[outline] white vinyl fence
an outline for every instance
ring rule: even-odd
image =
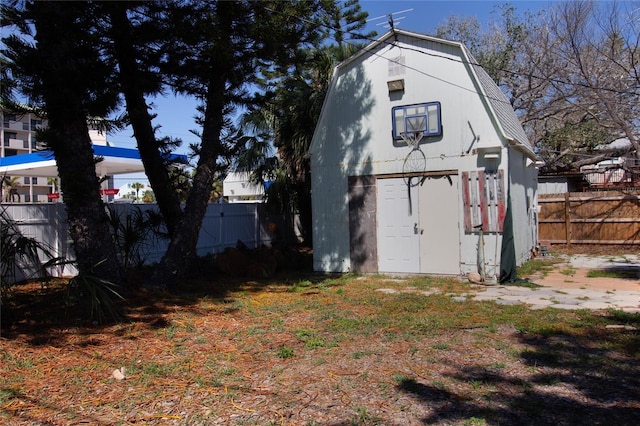
[[[209,204],[200,232],[197,248],[197,252],[199,256],[221,252],[227,247],[236,246],[239,240],[251,249],[263,245],[270,245],[272,237],[269,233],[269,222],[282,226],[282,217],[269,217],[263,204],[251,203],[230,203],[228,204]],[[55,256],[74,261],[75,257],[67,228],[65,205],[61,203],[44,203],[42,204],[2,204],[0,208],[18,227],[24,235],[47,245]],[[144,244],[143,256],[147,264],[159,261],[167,248],[168,241],[154,239],[153,244]],[[148,210],[158,210],[155,204],[115,204],[110,204],[122,218],[135,209]],[[69,265],[49,271],[56,277],[76,274],[77,270]],[[25,280],[25,276],[15,276],[16,281]]]

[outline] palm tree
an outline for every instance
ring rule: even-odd
[[[56,177],[49,177],[51,178],[47,178],[47,184],[51,186],[52,186],[52,192],[56,193],[57,191],[58,193],[58,178]]]
[[[143,189],[145,186],[145,185],[139,182],[134,182],[129,185],[131,188],[135,190],[135,201],[139,201],[140,199],[139,195],[139,191]]]
[[[3,176],[2,179],[2,190],[3,194],[2,201],[5,202],[13,202],[16,197],[19,202],[20,198],[18,192],[18,188],[20,185],[18,176],[11,177]]]
[[[155,202],[155,195],[153,191],[151,190],[145,190],[142,196],[142,201],[145,203],[150,203]]]
[[[295,74],[282,79],[274,97],[270,102],[245,114],[241,119],[240,125],[244,133],[254,136],[241,135],[240,141],[244,148],[237,157],[236,171],[251,171],[253,180],[262,184],[266,179],[276,182],[267,189],[267,202],[284,214],[298,214],[302,228],[301,232],[306,244],[311,245],[311,173],[308,152],[313,135],[330,82],[332,69],[338,63],[357,51],[360,47],[354,44],[327,46],[307,51],[308,59],[306,67]],[[271,153],[271,142],[277,150],[277,157]]]
[[[376,36],[375,32],[360,34],[366,24],[367,13],[361,10],[358,0],[347,0],[327,5],[322,17],[324,38],[336,41],[333,45],[322,44],[302,52],[306,58],[304,65],[297,67],[293,73],[288,72],[275,83],[276,89],[271,99],[257,109],[249,111],[240,121],[243,132],[252,136],[241,140],[244,149],[238,158],[236,169],[243,171],[252,171],[255,182],[263,182],[268,178],[275,181],[267,191],[267,202],[276,205],[284,213],[298,213],[302,227],[301,232],[307,244],[311,244],[311,173],[308,153],[312,138],[330,82],[334,66],[359,50],[363,46],[356,40],[366,40]],[[277,157],[271,155],[268,149],[272,142],[277,150]]]
[[[58,259],[53,256],[51,248],[33,238],[25,236],[10,216],[4,210],[0,210],[0,300],[4,298],[9,290],[15,283],[16,273],[19,272],[24,276],[43,278],[48,276],[47,267],[53,265]]]

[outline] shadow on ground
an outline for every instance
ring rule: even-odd
[[[449,424],[467,421],[474,418],[489,424],[514,425],[568,425],[572,424],[607,425],[637,425],[640,419],[638,400],[636,396],[640,394],[639,359],[632,357],[624,357],[606,350],[606,333],[585,338],[568,335],[521,337],[521,341],[527,347],[517,355],[532,373],[526,378],[512,376],[503,368],[462,367],[451,376],[459,382],[477,384],[478,388],[486,390],[482,395],[462,395],[433,383],[424,383],[418,378],[406,378],[397,385],[398,391],[408,394],[430,407],[433,414],[421,420],[426,424]],[[640,355],[640,342],[637,332],[630,332],[628,351]],[[561,394],[557,389],[566,389]]]
[[[295,262],[287,267],[278,268],[270,277],[259,277],[233,276],[222,272],[210,259],[202,258],[194,265],[179,287],[179,291],[171,293],[145,289],[142,284],[150,269],[146,268],[131,272],[125,300],[112,300],[120,316],[117,320],[109,318],[99,324],[92,313],[90,300],[78,301],[69,296],[69,281],[65,279],[54,279],[47,282],[27,282],[14,286],[4,298],[0,316],[0,338],[11,339],[21,336],[29,336],[28,341],[35,346],[45,345],[60,346],[67,344],[70,336],[85,336],[90,342],[90,335],[101,333],[116,322],[134,322],[158,329],[167,327],[168,323],[164,317],[179,308],[188,312],[197,311],[199,302],[205,298],[233,307],[233,292],[286,291],[302,282],[317,283],[336,276],[312,272],[311,252],[304,250],[296,252]]]

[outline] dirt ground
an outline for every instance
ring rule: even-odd
[[[587,277],[588,273],[594,268],[573,268],[573,272],[569,274],[563,272],[559,267],[544,275],[536,275],[529,277],[531,281],[542,286],[551,287],[562,289],[587,289],[611,291],[619,290],[640,291],[640,279],[635,279],[608,277]]]
[[[562,289],[567,288],[576,289],[580,288],[610,291],[621,290],[640,291],[640,250],[633,246],[618,246],[614,245],[602,246],[575,245],[568,248],[564,246],[551,246],[549,250],[550,256],[541,259],[550,259],[557,263],[552,270],[544,274],[535,274],[527,278],[540,285]],[[588,277],[589,272],[595,269],[608,271],[615,275],[616,271],[634,272],[625,277]]]
[[[297,278],[261,283],[244,281],[225,294],[207,294],[192,298],[144,296],[128,304],[129,322],[102,326],[64,315],[63,287],[42,288],[36,284],[16,289],[11,324],[3,320],[0,348],[0,423],[14,426],[53,425],[261,425],[302,426],[397,425],[635,425],[640,424],[640,335],[640,317],[545,310],[532,314],[523,306],[465,305],[442,295],[429,297],[401,292],[408,284],[379,277],[331,281],[304,274]],[[577,271],[570,277],[560,265],[542,281],[566,286],[587,279]],[[383,294],[375,289],[397,286],[398,294]],[[125,380],[118,380],[112,372],[126,366]],[[607,286],[604,282],[588,281],[590,285]]]

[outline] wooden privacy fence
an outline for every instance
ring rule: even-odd
[[[640,192],[632,191],[604,191],[600,192],[579,192],[560,194],[539,194],[538,201],[540,206],[539,221],[539,240],[554,244],[558,244],[627,245],[640,244]]]

